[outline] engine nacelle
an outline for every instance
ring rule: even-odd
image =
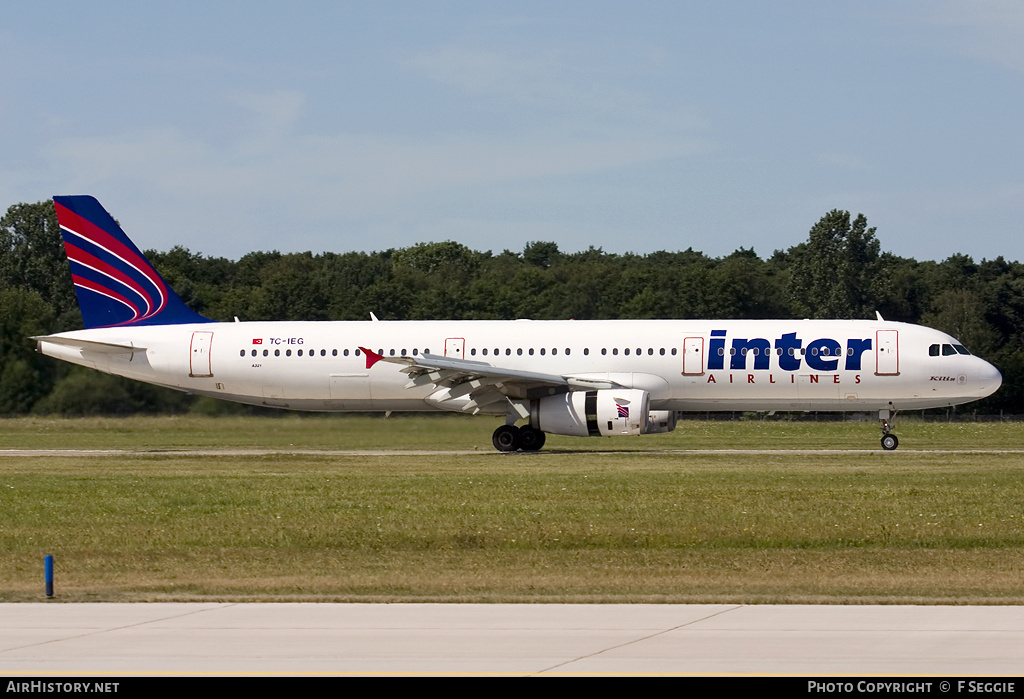
[[[531,425],[545,432],[573,436],[641,435],[649,431],[649,395],[646,391],[634,389],[604,389],[589,391],[574,391],[533,401],[531,408]]]
[[[648,425],[645,434],[664,433],[670,432],[675,429],[677,420],[677,415],[676,411],[650,411],[648,418]]]

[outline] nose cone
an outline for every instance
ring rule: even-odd
[[[1001,385],[1002,381],[1001,373],[991,364],[987,361],[981,360],[981,365],[976,373],[976,382],[979,398],[987,397],[997,391]]]

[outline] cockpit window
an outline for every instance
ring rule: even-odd
[[[929,346],[929,356],[933,357],[944,356],[967,355],[971,354],[963,345],[957,344],[933,344]]]

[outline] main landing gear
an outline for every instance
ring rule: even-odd
[[[545,442],[545,432],[527,425],[521,428],[506,424],[497,428],[492,435],[492,443],[497,450],[505,452],[511,452],[519,450],[528,451],[536,451],[542,448]]]
[[[879,417],[883,434],[881,441],[881,445],[884,450],[890,451],[894,450],[898,447],[899,441],[896,435],[891,433],[892,426],[896,415],[896,411],[884,410],[879,410]]]

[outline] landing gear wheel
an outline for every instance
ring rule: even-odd
[[[513,425],[502,425],[495,430],[492,436],[492,443],[497,450],[505,452],[513,452],[517,450],[521,447],[521,430]]]
[[[536,451],[541,449],[544,445],[546,438],[545,432],[530,426],[526,426],[519,429],[521,441],[520,448],[525,451]]]
[[[895,450],[898,446],[899,442],[898,438],[891,431],[893,426],[893,422],[897,412],[892,402],[890,402],[887,408],[880,409],[878,415],[881,425],[883,435],[881,439],[881,445],[884,450],[889,451]]]

